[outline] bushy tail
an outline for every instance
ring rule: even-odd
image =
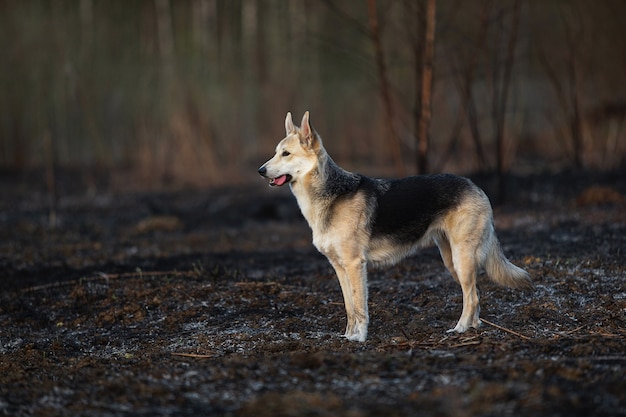
[[[506,258],[494,233],[492,233],[485,263],[485,269],[488,276],[495,282],[501,285],[513,288],[519,288],[530,289],[533,285],[529,273],[513,264]]]

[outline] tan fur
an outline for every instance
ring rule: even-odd
[[[502,252],[494,231],[491,206],[484,192],[468,181],[467,190],[458,204],[435,217],[422,237],[411,243],[399,244],[390,236],[370,237],[368,225],[374,214],[365,194],[356,192],[326,196],[324,192],[327,179],[324,175],[332,161],[325,152],[320,139],[310,125],[307,111],[299,128],[294,125],[289,112],[285,121],[286,137],[276,146],[276,154],[258,170],[271,181],[288,173],[291,187],[303,215],[311,228],[315,247],[327,257],[337,274],[343,294],[347,316],[346,337],[350,340],[364,341],[367,337],[368,317],[367,262],[383,264],[394,263],[415,252],[418,248],[434,241],[438,247],[445,265],[455,280],[460,284],[463,295],[463,309],[459,321],[451,331],[462,332],[481,324],[479,317],[479,302],[476,280],[479,269],[483,267],[494,281],[503,285],[520,287],[529,285],[530,281],[527,273],[509,262]],[[334,173],[338,175],[350,174],[333,165]]]
[[[361,341],[365,339],[368,323],[367,288],[367,258],[366,249],[369,238],[365,232],[365,219],[362,209],[364,205],[363,196],[357,196],[353,199],[346,199],[340,202],[335,206],[336,216],[328,229],[321,231],[319,227],[313,227],[309,221],[313,231],[313,243],[320,252],[326,255],[337,274],[344,298],[348,321],[346,329],[346,337]]]
[[[531,286],[528,273],[512,264],[506,258],[502,252],[493,227],[493,221],[492,210],[488,199],[484,192],[476,187],[476,193],[469,194],[465,201],[456,209],[446,214],[442,221],[441,232],[434,240],[440,251],[444,264],[454,278],[461,286],[463,297],[463,308],[461,316],[456,326],[449,331],[462,332],[471,327],[478,328],[481,323],[479,316],[479,299],[476,284],[477,274],[481,268],[485,268],[488,275],[493,281],[501,285],[516,288],[527,288]]]

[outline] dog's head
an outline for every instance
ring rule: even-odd
[[[302,119],[301,125],[299,128],[293,124],[291,113],[287,113],[285,121],[286,137],[277,145],[275,155],[258,169],[259,174],[268,179],[270,186],[281,186],[290,183],[296,182],[316,167],[318,158],[317,155],[321,147],[321,141],[309,122],[309,113],[307,110]]]

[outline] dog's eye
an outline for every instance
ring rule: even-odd
[[[283,151],[282,153],[282,157],[285,157],[290,155],[290,152],[286,151]]]

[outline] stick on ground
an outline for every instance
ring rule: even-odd
[[[514,331],[501,326],[491,322],[481,317],[481,321],[489,325],[501,330],[517,336],[523,339],[527,340],[531,340],[533,339],[529,337]]]

